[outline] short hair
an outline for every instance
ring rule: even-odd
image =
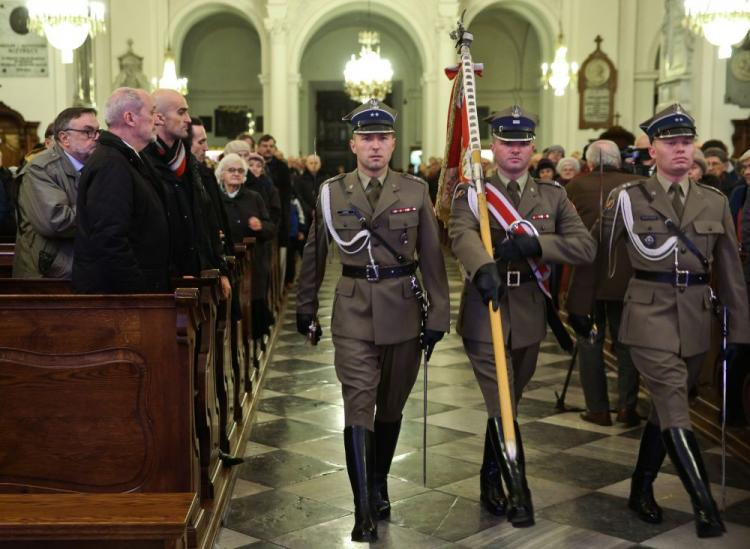
[[[229,153],[224,156],[218,163],[215,169],[215,176],[217,181],[220,185],[222,184],[221,177],[224,171],[227,164],[234,163],[241,163],[246,175],[248,170],[248,165],[246,161],[236,153]]]
[[[273,140],[275,142],[276,140],[272,135],[268,134],[263,134],[258,140],[258,144]]]
[[[246,132],[241,132],[243,133],[238,134],[235,139],[238,140],[249,140],[254,144],[256,143],[255,139],[251,134]]]
[[[580,172],[581,168],[579,160],[573,157],[564,157],[557,162],[556,168],[556,172],[559,174],[564,166],[571,165],[574,169],[577,175]]]
[[[108,99],[105,105],[105,123],[111,127],[120,125],[125,112],[139,112],[144,105],[144,100],[141,94],[142,90],[126,87],[122,87],[115,89]]]
[[[45,130],[44,137],[45,139],[49,138],[53,138],[55,134],[54,129],[54,122],[50,122],[52,123],[48,124]]]
[[[585,155],[586,161],[597,167],[601,166],[606,167],[621,168],[621,155],[616,143],[610,140],[597,140],[590,144],[587,149]]]
[[[717,147],[710,147],[712,148],[707,148],[703,150],[704,155],[706,158],[711,157],[717,157],[722,163],[726,163],[728,159],[727,153],[723,150]]]
[[[226,155],[231,154],[235,154],[242,150],[249,152],[251,152],[251,148],[245,141],[239,140],[234,140],[227,143],[224,148],[223,153]]]
[[[740,165],[747,161],[750,161],[750,149],[749,149],[743,153],[739,158],[738,161],[738,165]]]
[[[192,116],[189,118],[191,119],[190,124],[192,126],[204,126],[204,125],[203,121],[198,117]]]
[[[69,127],[70,122],[86,114],[91,114],[94,116],[98,115],[96,109],[89,107],[69,107],[60,112],[52,123],[53,133],[54,138],[57,142],[58,138],[59,132],[63,131]]]

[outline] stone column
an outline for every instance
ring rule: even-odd
[[[288,117],[287,122],[288,126],[287,137],[287,144],[285,149],[283,149],[287,156],[297,156],[304,151],[300,151],[300,116],[299,112],[300,102],[300,86],[302,82],[302,77],[300,73],[289,73],[287,76],[287,91]]]
[[[266,105],[266,94],[268,98],[269,111],[264,113],[264,132],[272,134],[275,138],[278,147],[284,151],[288,150],[289,144],[289,131],[288,104],[286,95],[288,91],[287,74],[287,56],[288,28],[286,23],[287,9],[287,0],[268,0],[267,8],[269,16],[263,21],[270,38],[270,60],[269,75],[270,83],[268,87],[264,86],[264,105]]]
[[[439,149],[438,143],[440,128],[444,128],[445,118],[442,125],[438,124],[438,111],[436,103],[437,89],[437,79],[435,75],[436,71],[432,70],[424,72],[421,80],[423,91],[422,139],[422,158],[426,159],[432,156],[442,156],[443,151]],[[445,136],[442,137],[444,142]]]

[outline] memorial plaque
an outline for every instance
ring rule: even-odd
[[[614,121],[614,100],[617,84],[617,71],[608,56],[601,51],[601,37],[597,36],[595,40],[597,45],[595,51],[587,57],[583,63],[579,72],[578,86],[579,90],[579,129],[605,129],[611,127]]]
[[[48,50],[46,38],[28,29],[28,13],[24,1],[19,0],[0,1],[0,77],[39,77],[48,75]]]

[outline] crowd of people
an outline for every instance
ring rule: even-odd
[[[352,126],[351,152],[357,157],[357,170],[328,178],[318,155],[284,158],[272,135],[239,134],[212,162],[205,126],[190,114],[186,99],[176,91],[118,88],[109,96],[102,115],[108,129],[101,130],[96,109],[71,106],[58,114],[41,143],[15,172],[0,169],[2,227],[15,233],[14,278],[68,278],[79,293],[142,293],[171,291],[182,277],[196,277],[209,268],[219,272],[222,291],[238,319],[241,303],[227,261],[236,243],[255,237],[251,295],[253,339],[262,341],[275,321],[268,299],[272,270],[279,270],[288,289],[294,284],[300,259],[297,329],[316,343],[321,336],[317,297],[331,240],[341,249],[342,266],[331,323],[337,375],[343,386],[347,466],[355,500],[354,541],[377,540],[377,521],[390,515],[387,477],[400,431],[402,410],[417,377],[421,352],[428,356],[449,328],[449,295],[439,228],[434,211],[441,181],[441,159],[431,158],[416,169],[421,178],[388,168],[395,146],[395,111],[374,99],[344,117]],[[633,427],[643,420],[637,407],[639,382],[646,384],[652,399],[631,484],[629,506],[644,522],[661,523],[663,513],[653,497],[653,482],[668,453],[693,501],[698,536],[719,536],[723,529],[687,414],[688,396],[708,349],[714,293],[707,290],[711,278],[719,280],[718,295],[729,312],[729,361],[750,338],[747,295],[750,288],[750,149],[733,160],[723,142],[709,138],[697,147],[695,121],[677,104],[641,124],[641,136],[610,130],[569,157],[561,144],[535,152],[536,119],[516,105],[490,116],[492,160],[482,159],[487,200],[493,203],[491,256],[480,237],[476,190],[469,185],[457,185],[447,228],[451,248],[466,276],[457,328],[483,394],[488,415],[480,480],[482,506],[519,527],[534,525],[534,510],[527,481],[516,406],[534,372],[541,341],[562,307],[575,334],[586,407],[581,419],[602,426],[612,426],[603,349],[607,327],[618,362],[617,423]],[[502,313],[514,435],[503,428],[488,305]]]

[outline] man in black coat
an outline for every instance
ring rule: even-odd
[[[156,130],[154,100],[144,91],[131,88],[117,88],[109,98],[105,107],[105,118],[110,130],[101,132],[97,148],[89,159],[81,175],[77,200],[78,229],[76,234],[72,281],[75,291],[83,293],[126,293],[165,292],[169,290],[169,273],[170,239],[161,184],[153,170],[139,153],[154,138]]]
[[[258,140],[257,152],[265,159],[265,170],[278,190],[281,203],[281,217],[278,229],[278,239],[280,264],[283,269],[286,264],[286,249],[289,241],[290,211],[292,196],[292,188],[290,172],[288,165],[276,156],[277,149],[274,137],[270,135],[264,135]]]
[[[156,140],[143,151],[163,182],[172,239],[172,260],[176,276],[198,276],[203,269],[216,269],[220,270],[222,289],[225,297],[229,297],[231,293],[227,264],[223,256],[223,250],[218,227],[210,228],[209,221],[213,208],[210,198],[203,185],[198,169],[184,140],[188,138],[190,120],[187,102],[183,96],[174,90],[160,89],[153,93],[157,116],[162,124],[158,127]]]

